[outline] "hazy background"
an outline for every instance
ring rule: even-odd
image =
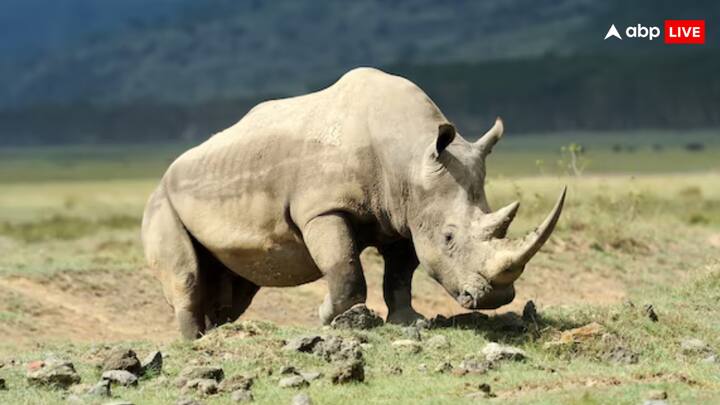
[[[449,117],[470,137],[484,130],[496,114],[504,116],[509,132],[540,134],[573,131],[675,130],[710,129],[720,126],[720,62],[718,24],[720,5],[717,1],[524,0],[456,1],[359,1],[115,0],[2,0],[0,10],[0,146],[195,142],[239,120],[252,105],[264,99],[295,95],[319,89],[355,66],[375,66],[410,78],[427,91]],[[662,26],[664,19],[706,19],[706,46],[663,45],[662,40],[602,40],[611,22],[621,29],[631,23]]]

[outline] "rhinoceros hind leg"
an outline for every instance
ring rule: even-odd
[[[314,218],[303,228],[303,237],[306,245],[315,263],[326,279],[328,286],[328,294],[319,309],[319,316],[322,324],[328,324],[338,315],[355,305],[366,301],[367,287],[359,257],[359,253],[351,227],[346,218],[340,214],[329,214]]]
[[[414,247],[410,241],[401,241],[389,245],[381,246],[379,250],[384,259],[385,264],[383,284],[383,294],[388,310],[387,322],[391,323],[409,325],[425,318],[416,312],[411,305],[411,286],[413,274],[419,263]]]

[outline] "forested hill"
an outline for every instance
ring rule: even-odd
[[[511,116],[517,131],[546,131],[576,129],[699,127],[718,126],[718,20],[720,4],[712,1],[678,2],[674,1],[506,0],[437,2],[429,0],[386,2],[372,0],[319,2],[309,1],[164,0],[111,2],[96,0],[64,0],[64,7],[54,0],[9,0],[0,4],[0,19],[5,35],[0,36],[0,48],[7,57],[0,60],[0,143],[133,142],[202,137],[239,119],[257,100],[304,93],[329,83],[354,66],[375,66],[410,77],[434,97],[446,113],[461,125],[476,127],[494,115]],[[704,18],[707,22],[707,45],[674,49],[657,41],[601,41],[610,23],[660,25],[665,18]]]

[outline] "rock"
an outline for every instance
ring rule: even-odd
[[[213,366],[188,366],[181,371],[176,380],[176,385],[180,388],[186,385],[188,381],[196,379],[212,379],[218,382],[222,381],[224,377],[224,372],[222,368]]]
[[[699,339],[693,338],[688,338],[681,341],[681,349],[682,353],[686,355],[707,354],[711,354],[712,352],[711,347],[703,341]]]
[[[494,398],[496,395],[492,393],[490,385],[485,383],[481,383],[478,387],[478,391],[470,393],[466,395],[467,398],[476,399]]]
[[[435,335],[426,341],[426,346],[434,350],[444,350],[450,348],[450,344],[446,336],[442,335]]]
[[[290,365],[286,365],[286,366],[281,367],[280,372],[281,375],[299,375],[299,372],[295,367]]]
[[[657,322],[658,321],[658,317],[656,313],[652,304],[647,304],[643,306],[643,311],[648,318],[653,322]]]
[[[179,398],[175,404],[176,405],[203,405],[202,402],[196,400],[192,398],[186,397],[181,397],[183,398]]]
[[[362,361],[358,360],[354,360],[346,363],[337,368],[332,375],[331,378],[333,384],[342,384],[352,382],[363,382],[365,378],[364,365]]]
[[[246,389],[238,389],[240,390],[236,390],[231,393],[231,400],[234,402],[252,402],[254,399],[253,395],[251,391]]]
[[[639,361],[639,354],[638,354],[623,346],[615,346],[604,354],[604,358],[609,361],[625,364],[637,364]]]
[[[277,385],[281,388],[300,388],[304,387],[309,386],[309,382],[301,376],[297,375],[293,375],[291,376],[282,378]]]
[[[538,315],[536,306],[532,300],[528,300],[523,309],[522,315],[522,319],[526,322],[531,323],[536,323],[538,319]]]
[[[250,390],[254,383],[254,378],[238,374],[236,374],[222,381],[219,386],[220,391],[227,392],[232,392],[240,390]]]
[[[403,328],[403,333],[406,338],[410,340],[419,341],[421,341],[421,336],[420,331],[417,327],[413,326],[411,326]]]
[[[319,379],[322,375],[322,373],[313,371],[309,371],[311,372],[300,372],[300,376],[304,378],[306,381],[311,382],[317,379]]]
[[[513,361],[523,361],[527,356],[523,350],[510,346],[501,345],[492,341],[486,345],[481,351],[487,361],[491,363],[508,360]]]
[[[467,374],[483,374],[487,372],[490,368],[489,362],[483,362],[472,356],[466,358],[458,365],[458,371],[453,370],[453,374],[461,376]]]
[[[428,371],[428,367],[427,364],[423,363],[422,363],[418,365],[417,370],[420,372],[426,373]]]
[[[111,385],[109,380],[103,379],[93,386],[86,391],[86,395],[92,396],[105,397],[111,397]]]
[[[141,367],[143,374],[152,374],[157,375],[161,373],[163,365],[163,354],[159,351],[153,351],[146,356],[141,363]]]
[[[651,400],[664,400],[668,398],[667,392],[662,390],[652,390],[647,393],[646,398],[646,399]]]
[[[331,323],[331,327],[337,329],[369,329],[383,325],[384,321],[378,314],[368,308],[364,304],[360,304],[354,306],[348,310],[334,318]]]
[[[316,335],[312,335],[308,336],[304,336],[291,339],[287,342],[283,348],[283,350],[288,351],[293,351],[309,353],[314,351],[317,344],[323,341],[323,337]]]
[[[434,371],[437,373],[447,373],[452,372],[453,368],[452,364],[448,361],[446,361],[441,363],[437,366],[436,367]]]
[[[0,390],[5,390],[9,389],[7,387],[6,380],[4,378],[0,378]]]
[[[298,393],[300,394],[295,395],[292,400],[291,405],[312,405],[312,401],[310,397],[307,394],[303,393]]]
[[[344,339],[339,336],[328,336],[321,342],[315,346],[314,353],[329,362],[342,362],[352,360],[357,360],[362,359],[362,350],[359,341],[354,339]]]
[[[218,391],[218,384],[216,380],[208,378],[199,378],[188,380],[182,390],[185,394],[193,391],[197,391],[203,395],[215,395]]]
[[[124,370],[110,370],[102,373],[102,379],[107,380],[111,383],[117,384],[123,386],[136,386],[138,383],[138,379],[136,375],[128,371]]]
[[[43,361],[38,361],[30,363],[28,367],[27,379],[30,385],[41,386],[45,386],[65,389],[72,385],[80,382],[81,378],[76,371],[73,364],[67,361],[51,358]]]
[[[133,350],[120,347],[116,347],[106,356],[102,363],[102,371],[121,370],[127,371],[137,376],[141,376],[143,368],[140,361]]]
[[[406,339],[396,340],[396,341],[392,342],[392,347],[409,351],[411,353],[418,353],[422,350],[422,346],[417,341],[413,340]]]

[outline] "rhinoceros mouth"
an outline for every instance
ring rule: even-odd
[[[459,304],[464,308],[472,310],[485,309],[495,309],[512,302],[515,296],[515,290],[513,284],[502,288],[493,288],[486,292],[474,294],[466,290],[457,295],[456,299]]]

